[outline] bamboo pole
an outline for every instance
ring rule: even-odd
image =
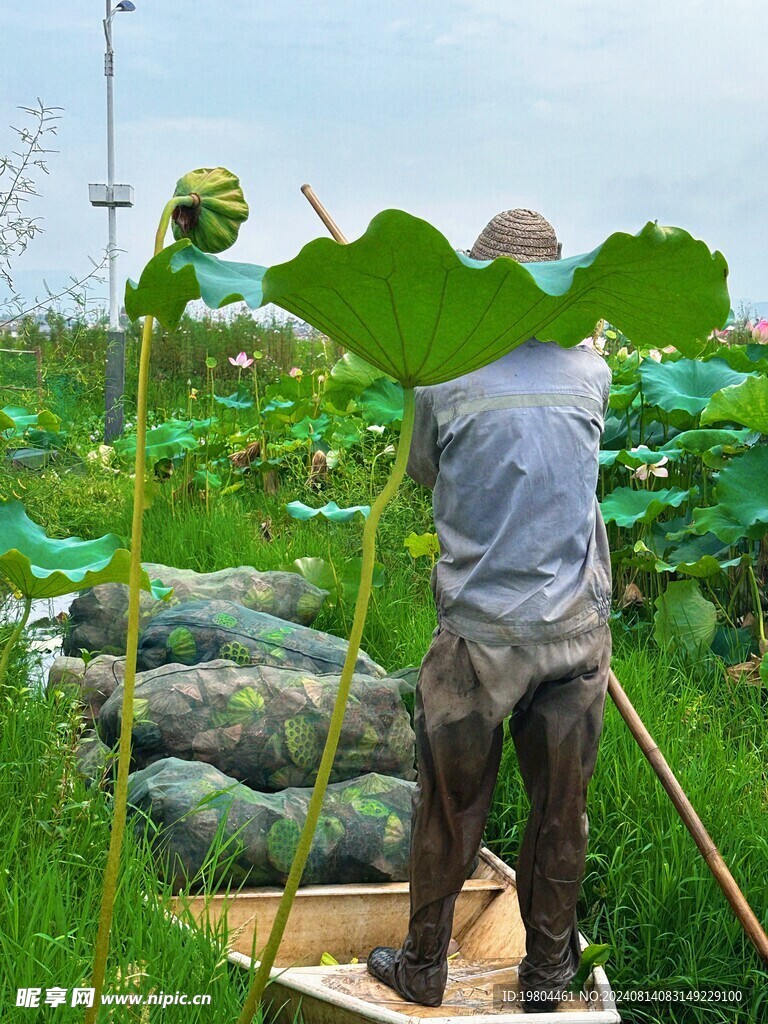
[[[729,870],[719,851],[651,735],[645,726],[614,673],[610,671],[608,691],[628,727],[670,798],[679,815],[695,842],[705,862],[714,876],[746,933],[764,963],[768,964],[768,936]],[[300,188],[335,240],[344,243],[348,241],[309,185],[305,184]]]

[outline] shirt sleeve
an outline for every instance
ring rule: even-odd
[[[436,481],[439,465],[438,429],[433,410],[428,388],[415,388],[415,414],[413,434],[407,468],[407,475],[418,483],[432,489]]]

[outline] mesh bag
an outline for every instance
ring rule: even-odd
[[[305,625],[311,625],[319,611],[328,593],[309,583],[296,573],[284,572],[259,572],[251,567],[230,568],[207,574],[147,562],[144,566],[151,579],[159,578],[165,586],[173,586],[174,592],[169,601],[158,601],[145,591],[141,591],[140,614],[140,628],[144,627],[154,614],[187,601],[221,599]],[[84,592],[74,600],[70,608],[69,630],[64,645],[64,654],[79,656],[82,650],[118,655],[125,654],[127,626],[128,587],[121,584],[102,584]]]
[[[135,692],[131,763],[139,769],[167,756],[208,762],[228,775],[264,792],[295,786],[312,786],[315,780],[339,683],[339,676],[322,676],[266,666],[238,666],[222,660],[189,667],[170,665],[138,675]],[[414,780],[414,736],[397,681],[355,675],[353,680],[330,781],[340,781],[371,772]],[[114,747],[120,736],[124,688],[119,684],[100,711],[99,731],[106,744]]]
[[[101,707],[119,684],[123,683],[125,672],[125,658],[108,655],[100,655],[87,663],[80,658],[60,657],[55,660],[49,671],[48,688],[73,688],[77,697],[83,705],[83,716],[87,725],[94,725],[98,719]]]
[[[210,765],[167,758],[129,776],[129,801],[134,830],[137,835],[147,834],[152,845],[159,874],[177,889],[189,883],[194,890],[203,887],[200,871],[204,866],[205,888],[210,891],[229,885],[271,886],[285,883],[307,812],[311,789],[290,788],[274,794],[257,793]],[[408,880],[411,799],[415,783],[372,774],[328,786],[302,885]]]
[[[336,636],[281,619],[265,613],[255,612],[231,602],[216,600],[185,603],[158,613],[148,623],[140,638],[137,666],[142,671],[173,663],[191,665],[222,658],[240,664],[264,664],[278,667],[304,669],[317,674],[333,674],[341,671],[348,647],[347,641]],[[360,650],[355,667],[358,673],[381,677],[386,675],[386,671]]]

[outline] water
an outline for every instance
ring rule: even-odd
[[[28,647],[33,656],[33,660],[28,683],[35,689],[44,689],[51,665],[60,654],[64,635],[64,625],[56,618],[63,613],[67,613],[71,603],[76,595],[70,595],[60,597],[33,601],[26,633]],[[11,601],[8,611],[8,620],[12,622],[18,619],[22,613],[22,602]]]

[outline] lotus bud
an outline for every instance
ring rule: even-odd
[[[173,196],[193,196],[197,201],[193,206],[177,206],[172,215],[172,232],[177,241],[188,237],[198,249],[210,253],[219,253],[231,247],[237,239],[240,224],[247,219],[249,212],[238,178],[224,167],[197,169],[183,176],[177,183]]]

